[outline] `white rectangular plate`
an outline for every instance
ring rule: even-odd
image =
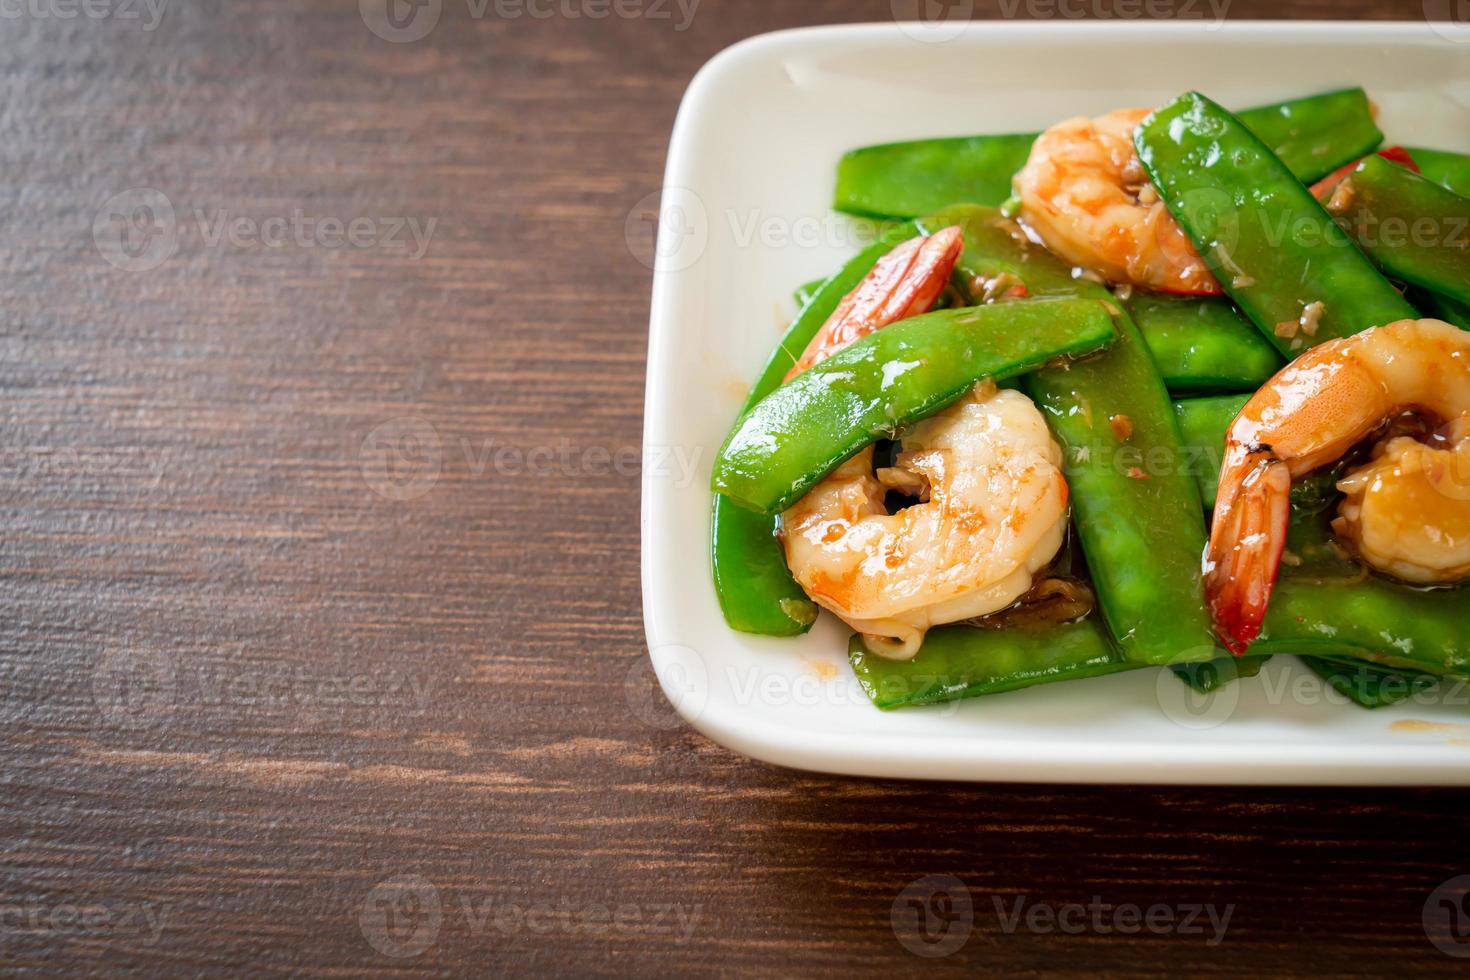
[[[845,150],[862,145],[921,137],[1039,130],[1064,117],[1161,104],[1191,88],[1239,108],[1351,85],[1363,85],[1381,109],[1380,123],[1391,141],[1470,151],[1470,32],[1420,24],[975,24],[947,37],[897,24],[811,29],[757,37],[719,54],[692,81],[677,117],[668,160],[651,316],[642,508],[642,567],[646,629],[655,671],[679,714],[709,738],[752,757],[796,768],[870,776],[1023,781],[1256,784],[1470,784],[1470,694],[1461,685],[1375,713],[1344,703],[1294,658],[1276,658],[1260,677],[1229,686],[1211,702],[1188,702],[1181,683],[1160,670],[1147,670],[888,714],[869,705],[845,661],[847,629],[826,613],[811,634],[789,641],[736,634],[725,625],[712,587],[707,554],[711,464],[749,386],[795,310],[789,296],[798,284],[829,274],[866,242],[855,225],[829,212],[836,161]]]

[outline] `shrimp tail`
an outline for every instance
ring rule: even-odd
[[[1234,448],[1227,454],[1220,481],[1219,491],[1204,568],[1205,588],[1216,630],[1224,645],[1236,656],[1243,655],[1260,633],[1285,547],[1290,510],[1291,473],[1287,464],[1273,455],[1269,447]]]
[[[868,274],[840,303],[784,378],[786,382],[845,347],[887,325],[929,311],[940,296],[964,248],[963,233],[959,226],[950,226],[931,235],[908,240],[881,257]]]

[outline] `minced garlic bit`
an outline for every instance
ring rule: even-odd
[[[1290,567],[1300,567],[1303,563],[1302,558],[1288,549],[1283,550],[1281,559],[1282,563]]]
[[[1114,295],[1120,302],[1128,302],[1132,297],[1135,289],[1131,283],[1123,283],[1115,286],[1113,290]]]
[[[1305,307],[1300,319],[1300,325],[1303,333],[1310,337],[1315,337],[1318,331],[1321,318],[1325,312],[1325,304],[1321,301],[1315,301]]]
[[[1126,413],[1110,416],[1109,425],[1116,438],[1123,441],[1131,438],[1134,430],[1131,418]]]
[[[1325,312],[1325,304],[1319,300],[1305,306],[1298,320],[1294,321],[1282,321],[1273,328],[1276,336],[1284,338],[1297,338],[1299,334],[1304,334],[1309,337],[1313,337],[1317,335],[1320,325],[1320,321]]]
[[[1242,289],[1251,287],[1255,285],[1257,281],[1252,277],[1243,274],[1232,277],[1232,287]]]

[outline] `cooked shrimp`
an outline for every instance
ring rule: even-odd
[[[862,632],[890,640],[873,642],[874,648],[899,658],[912,658],[929,626],[980,616],[1007,607],[1031,588],[1032,574],[1050,562],[1060,548],[1067,521],[1067,486],[1058,468],[1060,453],[1036,407],[1024,395],[982,383],[957,404],[909,429],[897,465],[873,474],[871,446],[843,465],[782,516],[781,527],[789,568],[811,597]],[[927,311],[938,297],[963,249],[962,230],[955,226],[902,244],[880,259],[868,276],[842,301],[788,375],[788,379],[858,339],[893,322]],[[890,516],[885,506],[886,489],[902,490],[924,501]]]
[[[1440,320],[1403,320],[1319,345],[1293,361],[1252,397],[1229,429],[1205,567],[1206,587],[1218,634],[1233,653],[1242,653],[1260,632],[1286,539],[1291,479],[1337,459],[1386,420],[1406,410],[1420,410],[1453,422],[1446,447],[1414,450],[1395,438],[1379,448],[1379,459],[1341,482],[1348,496],[1339,515],[1340,531],[1352,537],[1368,564],[1416,582],[1451,582],[1465,576],[1470,536],[1470,362],[1470,335]]]
[[[785,380],[789,380],[825,358],[886,325],[928,311],[937,300],[963,250],[963,235],[959,226],[950,226],[930,236],[915,238],[901,244],[882,257],[861,283],[843,299],[787,374]]]
[[[815,601],[870,637],[870,646],[899,660],[913,657],[929,627],[990,614],[1011,605],[1031,588],[1034,575],[1051,561],[1061,547],[1068,519],[1068,487],[1059,468],[1061,453],[1037,407],[1022,394],[983,382],[960,402],[909,429],[894,467],[874,474],[871,447],[847,462],[783,515],[782,532],[788,564],[795,578]],[[889,515],[884,491],[891,486],[915,494],[923,501]]]
[[[1173,293],[1220,294],[1220,286],[1155,192],[1134,149],[1132,134],[1151,109],[1120,110],[1094,119],[1078,117],[1056,124],[1038,137],[1022,170],[1014,177],[1013,188],[1021,202],[1021,217],[1051,251],[1086,270],[1096,271],[1112,282],[1133,284]]]
[[[1352,471],[1337,486],[1347,495],[1332,526],[1370,566],[1405,581],[1425,585],[1457,581],[1470,576],[1470,416],[1462,416],[1447,426],[1435,443],[1427,444],[1403,435],[1386,440],[1375,447],[1373,461]]]

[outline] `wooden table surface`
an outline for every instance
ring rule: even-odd
[[[640,605],[637,477],[650,275],[625,241],[625,219],[659,184],[671,125],[684,86],[703,61],[739,38],[784,26],[890,18],[884,0],[703,0],[689,21],[676,2],[625,0],[641,16],[594,19],[596,0],[549,8],[447,2],[427,38],[392,42],[425,22],[384,18],[381,0],[294,3],[29,0],[0,9],[0,381],[4,435],[0,713],[4,726],[0,798],[0,955],[6,967],[74,971],[312,973],[839,974],[939,971],[1406,972],[1459,966],[1427,942],[1420,913],[1435,886],[1470,869],[1470,793],[1442,791],[1317,791],[932,785],[825,778],[752,763],[675,724],[648,691]],[[1130,933],[1006,922],[1020,908],[1206,906],[1231,915],[1227,932]],[[1417,3],[1238,0],[1230,16],[1419,16]],[[928,875],[953,875],[969,889],[972,925],[952,884],[928,901],[935,946],[916,940],[903,890]]]

